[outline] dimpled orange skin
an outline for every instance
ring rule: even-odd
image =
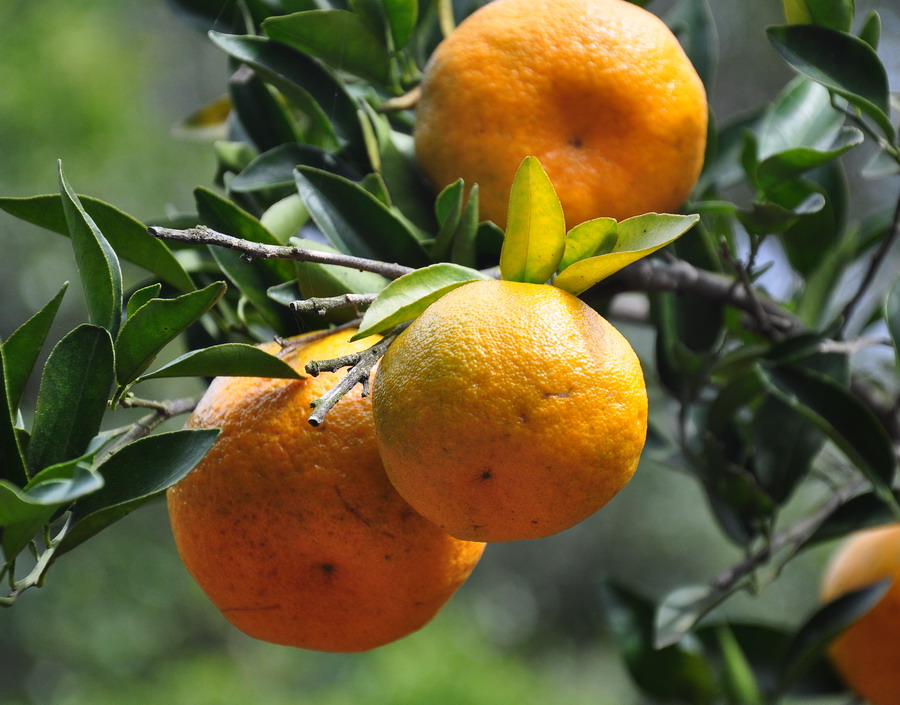
[[[605,216],[621,219],[651,211],[672,212],[680,208],[699,176],[705,151],[708,110],[703,84],[672,32],[655,15],[624,0],[495,0],[472,14],[436,49],[425,69],[414,134],[417,157],[425,174],[438,189],[462,177],[468,185],[478,182],[481,216],[504,227],[509,190],[517,168],[525,156],[537,156],[554,184],[570,227],[587,220]]]
[[[309,403],[326,392],[339,378],[338,374],[326,373],[299,381],[253,378],[216,378],[188,422],[189,428],[223,428],[217,443],[194,471],[167,492],[170,519],[179,553],[192,576],[229,621],[249,635],[267,641],[320,651],[349,652],[369,650],[407,635],[425,625],[469,575],[482,554],[484,544],[456,540],[414,512],[390,486],[377,453],[369,398],[361,397],[358,387],[330,410],[322,427],[308,425]],[[353,331],[344,331],[280,354],[300,372],[310,359],[328,359],[364,349],[375,339],[346,343]],[[263,345],[268,352],[277,352],[278,344]]]
[[[821,594],[823,601],[829,602],[844,594],[887,578],[893,579],[893,583],[879,603],[849,627],[830,644],[829,656],[833,664],[846,683],[861,696],[875,705],[900,705],[900,651],[897,647],[900,642],[900,524],[854,533],[841,547],[831,560],[823,580]]]
[[[378,369],[373,389],[373,405],[379,449],[389,477],[401,495],[419,512],[459,538],[489,542],[539,538],[570,528],[603,506],[632,478],[646,437],[647,399],[640,363],[625,338],[602,317],[571,294],[552,286],[500,281],[479,281],[458,287],[435,302],[392,343]]]

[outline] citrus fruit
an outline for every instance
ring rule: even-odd
[[[625,338],[608,322],[577,298],[553,286],[503,281],[477,281],[460,286],[431,304],[389,347],[377,371],[373,389],[373,407],[379,449],[390,481],[415,509],[458,538],[486,541],[538,538],[569,528],[602,507],[629,481],[637,465],[646,435],[647,411],[646,390],[639,361]]]
[[[414,133],[416,154],[426,176],[438,189],[462,177],[467,184],[478,183],[482,216],[504,227],[509,190],[516,170],[525,156],[538,157],[556,188],[570,227],[586,220],[605,216],[621,219],[652,211],[668,212],[678,209],[690,192],[701,170],[705,148],[708,112],[704,86],[674,35],[655,15],[625,0],[494,0],[469,16],[436,48],[424,71]]]
[[[375,443],[370,401],[355,390],[339,401],[319,428],[307,424],[311,404],[338,381],[339,373],[325,373],[299,380],[228,377],[214,380],[188,422],[189,428],[222,428],[218,441],[196,469],[167,492],[168,506],[178,552],[198,584],[229,621],[249,635],[266,641],[323,651],[344,652],[368,650],[399,638],[425,625],[469,575],[483,551],[483,544],[457,540],[414,512],[393,489],[385,475]],[[348,343],[352,330],[311,339],[294,339],[279,354],[300,372],[308,361],[333,358],[366,348],[373,340]],[[274,343],[262,347],[273,354],[280,348]]]
[[[860,695],[874,705],[900,705],[900,652],[896,649],[900,640],[900,524],[857,532],[852,535],[833,556],[824,576],[821,592],[822,600],[829,602],[846,593],[868,586],[884,579],[892,579],[893,583],[879,602],[831,642],[829,649],[829,658],[845,682]]]

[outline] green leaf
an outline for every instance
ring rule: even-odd
[[[900,278],[897,278],[893,284],[885,303],[884,315],[890,335],[893,341],[899,367],[900,365]]]
[[[36,405],[31,438],[26,456],[31,472],[80,456],[99,430],[105,412],[114,375],[113,343],[108,330],[84,323],[69,333],[53,348],[45,364]]]
[[[882,28],[882,22],[879,14],[876,10],[871,10],[864,21],[860,30],[859,35],[861,39],[871,46],[873,50],[877,49],[880,40]]]
[[[77,502],[73,511],[72,526],[60,544],[56,556],[65,553],[161,493],[187,475],[203,458],[212,446],[219,434],[218,429],[208,430],[185,430],[158,434],[141,439],[126,446],[111,456],[96,469],[105,481],[103,487]]]
[[[807,670],[808,666],[816,661],[824,652],[830,641],[855,621],[871,610],[880,601],[891,586],[891,580],[883,580],[869,586],[845,594],[820,608],[800,627],[784,658],[782,676],[779,690],[783,691]]]
[[[708,91],[712,88],[719,54],[718,37],[714,19],[707,0],[683,0],[667,13],[664,19],[678,39]]]
[[[260,218],[260,223],[270,232],[281,241],[286,241],[297,234],[305,224],[309,222],[309,215],[298,193],[294,193],[276,202],[265,211]]]
[[[896,463],[891,440],[871,410],[849,391],[828,377],[820,373],[793,366],[782,366],[770,369],[758,368],[763,381],[772,392],[816,424],[866,476],[878,492],[887,499],[894,476]]]
[[[448,292],[468,282],[491,278],[476,270],[450,263],[438,263],[414,271],[400,277],[387,285],[367,310],[361,322],[359,331],[353,336],[352,340],[360,339],[373,334],[385,331],[401,323],[414,319],[432,303]]]
[[[435,201],[435,214],[439,223],[438,233],[432,245],[431,255],[434,260],[441,261],[448,260],[454,235],[461,220],[465,195],[465,185],[461,178],[441,190]]]
[[[759,128],[758,151],[760,161],[790,149],[805,147],[816,149],[825,147],[833,142],[845,119],[843,115],[832,107],[829,91],[820,84],[798,76],[780,93],[766,111]]]
[[[137,382],[158,378],[236,376],[291,379],[302,379],[303,377],[287,363],[255,346],[238,343],[226,343],[188,352],[154,371],[138,378]]]
[[[560,262],[564,253],[566,232],[564,216],[560,202],[549,178],[536,157],[526,157],[518,169],[511,188],[506,232],[500,259],[501,276],[504,280],[537,283],[544,283],[552,276]]]
[[[722,658],[723,684],[731,702],[743,705],[766,705],[766,701],[761,691],[747,657],[730,627],[725,623],[714,628]]]
[[[566,237],[564,255],[559,266],[561,272],[577,261],[598,255],[606,254],[613,251],[618,240],[618,225],[614,218],[597,218],[580,224],[572,229]]]
[[[701,618],[727,597],[728,592],[715,590],[711,587],[698,585],[679,588],[671,592],[658,607],[655,618],[655,636],[654,646],[659,649],[676,644],[697,624]]]
[[[650,213],[625,220],[618,224],[616,241],[609,252],[577,261],[563,269],[553,284],[577,296],[595,284],[628,265],[658,250],[676,240],[699,221],[699,215],[688,216]],[[595,236],[602,239],[598,247],[605,250],[609,245],[610,240],[607,223],[602,223],[596,227]]]
[[[751,233],[761,235],[782,233],[796,223],[797,219],[803,216],[818,213],[826,205],[826,199],[821,193],[815,192],[810,194],[794,207],[786,207],[774,202],[753,202],[749,209],[741,209],[736,213],[742,225]]]
[[[6,348],[4,344],[0,349],[0,389],[3,393],[2,402],[0,406],[0,484],[8,481],[19,487],[24,486],[28,478],[27,467],[20,438],[15,428],[14,415],[15,407],[10,404],[10,386]]]
[[[262,29],[270,38],[321,59],[328,65],[385,86],[390,79],[390,58],[383,41],[360,16],[345,10],[313,10],[277,17],[271,17],[262,23]]]
[[[356,102],[330,70],[320,63],[300,52],[262,37],[238,36],[210,32],[209,36],[214,43],[230,55],[252,67],[265,80],[276,88],[309,119],[312,132],[310,136],[319,146],[327,147],[341,141],[352,144],[359,144],[362,140],[356,116]]]
[[[339,176],[317,169],[301,166],[294,172],[298,190],[314,222],[335,247],[345,253],[372,259],[399,263],[414,267],[429,264],[427,255],[414,231],[403,219],[361,186]]]
[[[68,285],[66,282],[58,292],[43,308],[24,323],[2,344],[5,362],[4,374],[10,411],[14,412],[19,406],[22,395],[54,320]]]
[[[126,320],[131,318],[139,309],[153,299],[158,297],[161,291],[161,284],[155,283],[142,288],[136,291],[130,296],[126,306]]]
[[[66,180],[60,162],[58,167],[60,190],[65,216],[86,299],[91,322],[108,330],[113,337],[118,332],[122,315],[122,278],[118,259],[114,251],[91,217],[87,213]]]
[[[360,271],[341,266],[307,262],[297,262],[297,283],[304,298],[336,296],[347,293],[367,293],[380,291],[391,281],[376,273]],[[335,252],[334,248],[316,241],[292,238],[290,242],[293,246],[316,251]]]
[[[855,8],[855,0],[784,0],[785,14],[787,21],[793,24],[815,24],[819,26],[841,31],[849,32],[852,26]]]
[[[809,548],[824,542],[842,538],[854,532],[896,522],[896,515],[891,507],[884,502],[883,498],[874,492],[866,492],[852,498],[833,512],[819,526],[814,534],[801,548]],[[896,500],[900,501],[900,494],[895,490],[894,495]]]
[[[767,189],[778,184],[824,164],[839,157],[851,149],[863,143],[865,137],[861,131],[853,127],[842,128],[836,140],[829,148],[822,150],[807,148],[798,148],[785,151],[775,155],[761,162],[757,171],[757,178],[760,185],[763,189]]]
[[[451,260],[455,263],[467,266],[474,267],[477,263],[479,202],[479,189],[478,184],[473,184],[459,223],[453,234],[451,250]]]
[[[771,42],[784,59],[798,72],[843,97],[873,119],[892,142],[895,134],[889,116],[889,96],[887,75],[884,66],[871,46],[861,39],[839,31],[811,25],[794,25],[768,28],[767,32]]]
[[[354,176],[353,170],[345,163],[335,156],[316,147],[293,143],[280,145],[258,156],[230,182],[229,189],[234,192],[245,193],[267,189],[288,187],[293,191],[295,186],[293,171],[297,165],[311,166],[350,178]]]
[[[146,225],[105,202],[80,194],[78,198],[88,215],[92,218],[113,248],[120,257],[133,263],[154,274],[180,291],[186,292],[196,289],[191,278],[165,243],[149,235]],[[50,194],[24,198],[0,198],[0,208],[18,218],[59,234],[68,236],[69,232],[60,194]]]
[[[124,386],[134,380],[148,367],[163,348],[216,304],[226,291],[225,282],[216,282],[200,290],[171,299],[154,298],[139,309],[133,316],[128,318],[115,342],[115,356],[116,378],[119,385]]]
[[[257,151],[265,152],[281,144],[294,142],[303,137],[298,124],[291,112],[289,106],[269,87],[252,68],[242,65],[229,78],[228,87],[234,109],[234,113],[246,138]]]
[[[409,40],[417,22],[418,16],[418,0],[383,0],[384,8],[391,34],[394,50],[401,50]]]

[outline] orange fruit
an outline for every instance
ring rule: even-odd
[[[484,544],[457,540],[414,512],[393,489],[384,472],[375,443],[370,400],[361,396],[358,388],[339,401],[320,428],[307,424],[311,403],[340,379],[339,373],[323,373],[319,377],[300,380],[227,377],[214,380],[188,422],[189,428],[222,428],[218,441],[197,468],[167,493],[172,528],[179,553],[197,583],[231,623],[251,636],[276,643],[330,652],[364,651],[403,637],[427,623],[469,575],[482,554]],[[373,340],[348,343],[352,330],[319,337],[298,337],[279,354],[300,372],[308,361],[336,357],[365,349]],[[273,354],[280,348],[274,343],[262,347]]]
[[[477,281],[461,286],[436,301],[392,343],[377,370],[373,390],[373,407],[378,445],[388,476],[398,491],[416,510],[460,539],[499,541],[543,537],[569,528],[607,503],[632,478],[646,437],[647,399],[640,363],[627,341],[613,326],[576,297],[553,286],[503,281]]]
[[[467,184],[478,183],[482,216],[504,227],[509,190],[517,168],[525,156],[535,155],[544,166],[559,195],[569,226],[605,215],[619,220],[650,211],[676,211],[688,196],[700,173],[705,150],[708,110],[703,84],[672,32],[655,15],[625,0],[494,0],[469,16],[438,46],[425,68],[414,133],[416,154],[426,176],[439,189],[462,177]]]
[[[893,583],[879,602],[831,642],[828,653],[831,661],[845,682],[862,697],[874,705],[900,705],[900,651],[896,648],[900,640],[900,524],[857,532],[852,535],[833,556],[825,573],[821,590],[822,600],[829,602],[844,594],[886,579],[892,579]]]

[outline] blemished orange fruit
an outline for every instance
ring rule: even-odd
[[[879,602],[831,642],[828,653],[829,658],[846,684],[873,705],[900,705],[900,651],[897,647],[900,642],[900,524],[857,532],[848,539],[833,556],[824,576],[821,591],[823,601],[829,602],[847,593],[886,579],[892,579],[893,583]]]
[[[681,206],[696,182],[703,163],[709,111],[703,84],[672,32],[655,15],[625,0],[495,0],[471,14],[436,49],[425,68],[414,133],[416,153],[423,171],[437,189],[460,179],[479,185],[481,215],[504,228],[509,190],[517,168],[525,156],[537,156],[556,188],[570,227],[596,217],[626,218],[651,211],[672,212]]]
[[[177,548],[188,570],[205,593],[232,624],[252,637],[280,644],[331,652],[366,651],[403,637],[425,625],[468,577],[483,552],[484,544],[457,540],[413,511],[388,482],[376,448],[370,401],[356,389],[336,403],[320,428],[309,425],[310,402],[322,396],[344,373],[324,373],[301,380],[231,377],[214,379],[187,424],[192,428],[222,428],[221,435],[204,460],[187,477],[167,491],[168,507]],[[306,362],[337,357],[365,349],[374,339],[348,343],[353,331],[295,338],[280,352],[276,342],[262,346],[302,372]]]
[[[647,436],[647,395],[640,363],[628,342],[611,324],[574,296],[553,286],[503,281],[477,281],[460,286],[431,304],[389,347],[377,371],[372,395],[378,446],[391,483],[416,510],[458,538],[491,542],[544,537],[571,527],[604,506],[632,477]]]

